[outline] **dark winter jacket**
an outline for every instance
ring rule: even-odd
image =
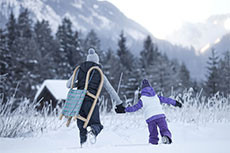
[[[97,66],[101,68],[101,66],[93,62],[87,61],[80,64],[79,70],[76,74],[76,80],[78,80],[74,87],[77,87],[79,89],[84,89],[85,86],[86,76],[89,69],[94,66]],[[101,79],[100,74],[97,70],[93,70],[90,75],[88,84],[88,88],[87,90],[91,93],[95,95],[96,95],[100,82]],[[86,96],[84,101],[89,101],[93,102],[93,98],[90,97],[86,95]]]
[[[80,69],[79,73],[77,77],[74,81],[76,82],[78,80],[79,82],[75,85],[79,88],[77,89],[84,89],[85,81],[87,73],[88,70],[93,66],[99,66],[101,69],[101,66],[93,62],[87,61],[81,64],[80,65]],[[89,84],[88,89],[88,91],[94,94],[96,94],[100,81],[100,75],[98,71],[97,70],[93,70],[91,74],[92,78],[92,79]],[[103,86],[109,94],[114,101],[115,99],[116,105],[118,105],[122,103],[122,102],[119,97],[115,90],[114,89],[105,75],[104,76],[104,81]],[[71,86],[73,75],[72,75],[67,82],[66,86],[68,87],[66,88],[71,88]]]
[[[86,76],[89,69],[94,66],[97,66],[101,68],[101,66],[93,62],[87,61],[88,62],[84,62],[81,64],[80,65],[79,71],[77,77],[78,82],[77,83],[77,88],[80,89],[84,89],[85,86]],[[96,95],[100,82],[101,78],[100,74],[97,70],[93,70],[91,73],[89,78],[88,91],[93,94]]]

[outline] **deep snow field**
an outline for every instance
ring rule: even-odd
[[[97,138],[96,145],[89,144],[80,149],[79,142],[79,132],[75,122],[73,122],[69,128],[65,127],[64,125],[60,128],[54,131],[47,131],[34,137],[18,138],[0,138],[0,153],[130,153],[154,153],[152,152],[161,153],[230,153],[230,122],[222,123],[209,123],[202,125],[200,125],[193,123],[168,122],[169,129],[171,130],[173,138],[173,143],[169,145],[160,144],[156,146],[148,144],[148,128],[142,116],[137,114],[117,114],[115,115],[102,115],[101,119],[104,126],[103,130]]]

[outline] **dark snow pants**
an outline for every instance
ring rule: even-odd
[[[161,117],[163,118],[156,119],[152,121],[151,120],[148,124],[149,134],[150,132],[149,139],[149,143],[154,144],[158,144],[159,139],[158,137],[158,133],[157,126],[159,127],[161,136],[164,137],[162,136],[166,136],[171,140],[169,141],[173,140],[171,138],[171,133],[168,128],[167,123],[165,119],[165,117]]]
[[[92,131],[96,136],[100,133],[103,128],[102,124],[100,122],[99,110],[99,106],[96,104],[95,108],[93,112],[90,120],[88,124],[92,129]],[[92,99],[86,96],[84,101],[82,105],[79,113],[82,117],[86,118],[89,112],[92,105],[93,101]],[[78,119],[77,120],[77,125],[79,129],[80,133],[80,142],[81,144],[85,142],[86,142],[87,138],[87,131],[84,127],[83,129],[84,122],[82,120]]]

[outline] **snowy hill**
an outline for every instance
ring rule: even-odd
[[[104,125],[104,129],[97,139],[97,143],[93,145],[89,144],[83,148],[80,148],[79,141],[79,132],[76,124],[72,124],[70,128],[64,127],[55,131],[51,131],[42,135],[35,137],[22,139],[22,138],[13,139],[11,138],[0,138],[0,144],[1,152],[6,153],[109,153],[107,152],[114,153],[152,153],[154,152],[161,153],[229,153],[230,134],[229,131],[229,123],[209,124],[205,126],[198,126],[191,124],[169,123],[169,127],[173,135],[173,143],[169,145],[160,144],[156,146],[148,144],[148,129],[145,122],[139,117],[134,115],[131,119],[132,125],[126,123],[127,120],[124,115],[116,115],[114,116],[103,116],[102,121]]]
[[[182,108],[175,107],[167,105],[162,105],[164,111],[167,118],[168,127],[172,134],[173,143],[169,145],[165,145],[161,143],[161,138],[160,134],[158,135],[160,140],[157,146],[148,144],[149,133],[147,123],[145,122],[143,110],[132,113],[118,114],[112,111],[108,114],[106,107],[106,101],[103,101],[100,110],[100,116],[101,122],[104,128],[97,138],[95,146],[90,144],[80,149],[79,132],[75,121],[71,122],[70,127],[65,126],[67,119],[59,120],[60,112],[59,107],[56,108],[59,113],[54,111],[48,116],[49,107],[45,108],[43,113],[38,113],[35,108],[36,105],[27,100],[23,102],[15,111],[11,111],[12,102],[4,104],[0,103],[0,112],[6,112],[1,114],[0,119],[0,148],[1,153],[108,153],[106,152],[115,153],[150,153],[154,152],[159,153],[229,153],[230,135],[229,129],[230,125],[230,109],[229,100],[218,93],[209,99],[205,99],[200,93],[195,93],[191,90],[180,95],[184,102]]]

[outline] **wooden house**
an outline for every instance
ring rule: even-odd
[[[67,80],[45,80],[41,86],[38,90],[35,96],[34,101],[38,103],[37,109],[41,110],[43,107],[48,105],[53,108],[52,109],[56,107],[58,105],[62,105],[65,100],[66,100],[67,94],[69,90],[66,86]]]

